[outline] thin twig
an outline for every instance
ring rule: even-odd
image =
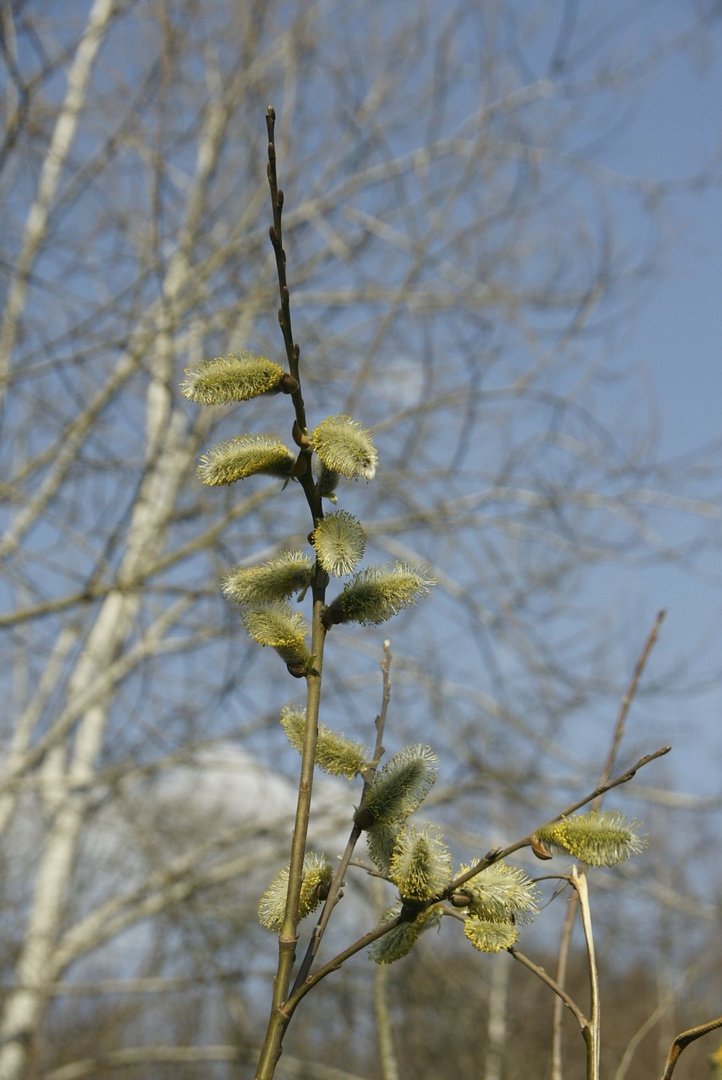
[[[599,783],[604,784],[611,774],[622,739],[624,735],[628,713],[635,696],[643,673],[650,655],[656,643],[666,613],[663,608],[657,614],[636,664],[628,687],[621,701],[609,751],[600,775]],[[593,808],[598,809],[598,805]]]
[[[314,667],[306,676],[306,721],[296,811],[292,835],[287,897],[283,922],[278,941],[278,964],[273,986],[272,1002],[257,1072],[257,1080],[272,1080],[282,1049],[282,1041],[291,1015],[282,1010],[289,992],[296,952],[300,914],[300,900],[313,786],[324,651],[326,631],[322,617],[325,606],[325,591],[328,578],[317,560],[312,588],[313,604],[311,649]],[[279,320],[285,343],[291,375],[296,382],[292,397],[296,414],[295,429],[301,449],[294,474],[303,488],[315,526],[323,516],[321,501],[310,468],[310,451],[304,444],[306,425],[298,361],[300,353],[292,338],[289,293],[286,281],[286,258],[282,242],[283,192],[278,188],[274,137],[275,111],[269,107],[266,116],[268,139],[268,178],[272,201],[273,223],[270,234],[275,255],[281,304]]]
[[[385,964],[375,964],[373,994],[379,1060],[382,1080],[399,1080],[400,1074],[394,1040],[389,999],[389,967]],[[384,889],[380,880],[376,878],[373,883],[374,898],[378,907],[382,906]]]
[[[563,987],[556,982],[543,968],[532,961],[513,946],[507,950],[513,957],[534,974],[552,990],[575,1017],[582,1033],[588,1028],[589,1020]]]
[[[403,920],[402,915],[399,914],[369,931],[310,975],[291,995],[283,1007],[282,1011],[289,1021],[302,999],[315,986],[328,975],[337,970],[349,959],[398,926]]]
[[[579,904],[587,949],[588,966],[590,985],[590,1015],[588,1033],[585,1037],[587,1044],[587,1080],[599,1080],[600,1058],[600,1003],[598,977],[587,883],[585,873],[580,873],[575,867],[572,871],[571,881],[579,900]]]
[[[722,1015],[712,1020],[680,1033],[674,1040],[668,1053],[663,1074],[661,1080],[671,1080],[676,1064],[684,1049],[691,1043],[712,1031],[722,1026]]]
[[[294,437],[300,449],[292,474],[302,485],[313,517],[314,527],[323,517],[322,502],[312,478],[310,462],[310,444],[307,434],[307,422],[300,376],[300,348],[294,341],[291,321],[290,296],[286,273],[286,254],[283,244],[282,214],[284,203],[284,191],[278,187],[275,140],[275,110],[269,106],[266,113],[266,122],[268,137],[268,156],[267,175],[271,196],[273,219],[269,234],[275,257],[280,299],[278,318],[284,341],[290,375],[297,384],[291,393],[296,419],[294,427]]]
[[[560,986],[565,986],[572,933],[575,921],[578,902],[577,892],[573,890],[570,894],[561,935],[557,962],[556,979]],[[563,1075],[562,1066],[562,1022],[563,1016],[561,999],[556,996],[553,1003],[552,1018],[552,1040],[551,1053],[550,1080],[562,1080]]]
[[[275,123],[276,115],[273,107],[268,107],[266,115],[266,122],[268,137],[268,153],[267,176],[271,194],[273,221],[269,234],[275,257],[281,305],[278,314],[279,324],[283,335],[290,372],[295,379],[299,380],[299,365],[300,351],[293,338],[290,308],[290,293],[288,288],[286,272],[286,255],[283,245],[282,214],[284,202],[284,192],[278,188],[275,140]],[[306,426],[304,413],[298,419],[303,431]],[[303,402],[301,397],[300,405],[303,410]]]
[[[657,750],[640,758],[633,766],[613,779],[597,787],[589,794],[570,805],[541,826],[507,847],[490,852],[447,886],[442,894],[428,901],[428,905],[450,897],[453,893],[483,870],[522,848],[530,846],[537,832],[550,827],[563,818],[569,816],[601,795],[631,780],[640,769],[670,752],[671,746],[663,746]]]
[[[354,823],[338,866],[329,887],[329,891],[292,989],[293,994],[307,977],[319,948],[333,910],[340,899],[345,874],[353,855],[354,850],[363,830]],[[390,643],[387,639],[384,643],[384,656],[380,665],[383,676],[383,685],[381,709],[375,720],[376,740],[373,758],[363,773],[364,783],[361,804],[373,779],[383,752],[383,735],[390,697],[390,668],[392,657],[390,650]]]
[[[610,778],[625,731],[627,717],[649,657],[655,644],[666,613],[661,609],[657,614],[635,666],[629,683],[620,703],[617,719],[613,731],[609,750],[599,777],[599,784],[603,785]],[[570,897],[561,934],[556,976],[561,986],[565,982],[569,952],[578,903],[578,895],[575,889]],[[554,998],[552,1014],[552,1035],[550,1080],[562,1080],[562,1008],[560,998]],[[603,797],[601,793],[594,801],[593,808],[599,809]]]

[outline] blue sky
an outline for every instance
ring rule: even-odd
[[[611,163],[634,174],[677,183],[714,167],[718,181],[703,189],[679,190],[662,216],[663,242],[659,279],[650,283],[649,297],[631,326],[624,350],[631,363],[642,363],[653,373],[665,443],[671,452],[683,452],[721,434],[720,402],[722,398],[722,308],[720,290],[722,279],[722,186],[719,179],[722,156],[722,127],[719,104],[722,100],[722,58],[718,55],[696,68],[687,57],[673,56],[654,76],[629,129],[610,155]]]
[[[722,190],[720,179],[722,68],[720,27],[716,24],[707,48],[693,57],[673,55],[649,80],[624,132],[604,156],[608,163],[622,172],[681,185],[660,213],[661,246],[657,269],[645,287],[645,299],[614,346],[619,360],[631,368],[640,367],[650,375],[646,390],[653,396],[660,423],[660,450],[665,457],[683,454],[721,437],[722,429]],[[717,668],[722,660],[722,592],[719,586],[721,569],[714,558],[706,564],[717,583],[682,576],[674,567],[656,569],[639,580],[623,572],[618,593],[628,602],[636,593],[636,609],[651,619],[657,606],[667,608],[668,614],[658,649],[657,661],[692,653],[703,669]],[[675,743],[673,771],[676,783],[685,790],[719,792],[718,754],[722,748],[722,688],[718,680],[699,696],[665,703],[659,729]],[[718,176],[702,188],[679,183],[711,169]],[[629,635],[643,641],[644,628],[640,625]],[[674,14],[675,5],[661,5],[661,15]],[[722,519],[716,529],[722,538]]]

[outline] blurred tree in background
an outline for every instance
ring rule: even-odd
[[[698,48],[710,31],[715,5],[685,5],[658,27],[653,2],[615,8],[490,2],[385,6],[272,0],[98,0],[51,5],[14,0],[1,10],[3,129],[0,135],[2,318],[0,326],[3,781],[0,789],[3,1010],[0,1077],[156,1076],[171,1062],[181,1076],[231,1076],[231,1062],[252,1060],[268,989],[269,942],[254,925],[253,907],[269,867],[284,860],[295,765],[277,721],[281,706],[298,698],[298,687],[246,641],[217,584],[223,570],[267,557],[303,527],[275,482],[254,479],[219,496],[195,480],[198,453],[237,428],[225,409],[192,410],[177,390],[185,366],[235,349],[281,356],[268,213],[263,115],[269,101],[276,105],[284,164],[286,251],[307,402],[318,414],[350,412],[373,430],[382,461],[377,484],[350,492],[376,555],[429,562],[439,583],[433,602],[393,624],[394,670],[388,745],[428,739],[443,759],[435,811],[462,844],[486,851],[593,786],[635,655],[619,656],[619,639],[645,640],[638,611],[610,610],[604,584],[608,568],[674,560],[691,572],[718,544],[719,462],[707,455],[675,465],[660,458],[641,383],[615,365],[612,348],[654,264],[665,185],[615,174],[602,160],[654,65]],[[608,996],[610,1077],[635,1031],[650,1023],[628,1075],[652,1076],[679,1025],[703,1019],[721,990],[708,944],[719,931],[718,875],[686,870],[709,845],[712,804],[664,792],[661,780],[642,811],[654,841],[649,855],[630,871],[595,875]],[[507,957],[446,961],[453,946],[445,933],[392,972],[388,989],[408,1075],[477,1077],[509,1079],[545,1069],[549,1000]],[[328,981],[289,1040],[282,1075],[346,1078],[378,1075],[369,966],[358,962]],[[370,744],[380,694],[378,630],[334,637],[327,667],[327,710],[347,733]],[[324,788],[332,844],[357,796]],[[530,939],[547,959],[555,953],[552,915]],[[646,689],[662,694],[689,686],[653,668]],[[632,727],[632,750],[657,746],[652,726]],[[363,930],[375,914],[348,901]]]

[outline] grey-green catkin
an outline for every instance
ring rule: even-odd
[[[352,741],[325,725],[319,724],[317,734],[315,763],[326,773],[352,779],[363,771],[367,764],[367,757],[365,749],[361,744]],[[303,752],[306,718],[305,709],[288,706],[281,711],[281,724],[291,745],[300,752]]]
[[[296,458],[282,441],[272,435],[239,435],[212,447],[201,456],[197,471],[199,479],[205,484],[211,486],[228,485],[257,474],[289,478]]]
[[[640,831],[640,823],[627,820],[620,812],[612,811],[594,811],[563,818],[551,825],[541,829],[536,834],[542,842],[552,848],[560,849],[570,854],[575,858],[591,866],[612,866],[646,850],[647,839]]]
[[[367,793],[361,810],[368,819],[368,828],[378,825],[403,822],[420,806],[436,780],[437,772],[435,766],[438,758],[428,745],[419,744],[405,748],[398,753],[377,772]]]
[[[410,564],[398,563],[392,566],[387,565],[369,568],[356,574],[324,612],[324,621],[327,626],[350,622],[366,625],[379,625],[400,612],[404,608],[414,604],[429,592],[435,582],[424,570]]]
[[[222,579],[221,587],[225,595],[240,604],[267,603],[285,599],[295,593],[302,593],[309,588],[313,577],[314,567],[313,560],[304,553],[297,551],[283,553],[261,565],[237,568]]]
[[[418,913],[414,921],[402,921],[371,945],[368,951],[369,957],[378,964],[390,964],[400,959],[409,953],[423,932],[440,923],[441,912],[437,905],[432,905]],[[378,925],[382,925],[401,913],[402,908],[399,903],[387,911],[380,919]]]
[[[250,637],[260,645],[272,647],[288,665],[305,666],[310,664],[310,653],[306,645],[306,639],[309,629],[301,613],[293,610],[287,603],[278,603],[249,608],[242,612],[241,619]]]
[[[318,907],[332,880],[333,870],[325,856],[308,852],[304,857],[299,905],[299,918],[304,918]],[[263,894],[258,905],[258,918],[262,926],[274,933],[280,933],[284,919],[289,879],[289,869],[286,867],[279,871]]]
[[[230,354],[225,357],[217,357],[185,370],[185,379],[179,386],[185,397],[195,402],[208,405],[217,405],[245,401],[266,393],[271,393],[279,388],[285,376],[284,368],[265,357],[244,351],[239,354]]]
[[[366,833],[367,845],[369,856],[376,867],[382,875],[389,876],[392,858],[400,826],[399,822],[391,824],[380,822],[369,828]]]
[[[370,481],[374,477],[378,461],[378,456],[369,432],[347,414],[326,417],[311,433],[311,439],[316,453],[323,466],[328,472],[338,474],[350,479],[362,478]]]
[[[503,951],[512,947],[518,938],[518,931],[514,923],[508,922],[482,919],[470,913],[464,923],[464,933],[473,946],[478,950],[483,952],[492,953]]]
[[[537,914],[539,907],[539,892],[537,887],[521,868],[512,866],[500,861],[485,868],[459,888],[459,893],[469,896],[469,910],[481,920],[522,922],[529,921]],[[462,864],[459,870],[459,876],[471,869],[470,865]]]
[[[326,572],[335,576],[341,576],[351,573],[362,559],[365,550],[366,540],[364,529],[358,519],[344,509],[325,516],[318,524],[311,537],[319,562]]]
[[[391,859],[389,871],[391,879],[397,886],[403,900],[424,901],[441,894],[451,879],[451,855],[439,829],[431,824],[422,828],[406,825],[398,834]]]

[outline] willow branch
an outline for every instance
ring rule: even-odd
[[[661,1080],[671,1080],[676,1064],[684,1049],[691,1043],[712,1031],[722,1026],[722,1015],[712,1020],[680,1033],[674,1040],[668,1053],[663,1074]]]
[[[629,684],[621,701],[609,751],[599,779],[600,784],[604,783],[611,775],[619,748],[625,732],[627,717],[649,657],[656,643],[666,612],[662,609],[657,614],[636,664]]]
[[[325,607],[325,592],[328,579],[317,559],[313,584],[312,651],[313,666],[306,676],[306,720],[297,803],[292,836],[287,897],[283,922],[279,937],[277,970],[273,985],[272,1003],[257,1072],[257,1080],[272,1080],[281,1054],[283,1038],[290,1019],[284,1007],[289,992],[296,955],[301,892],[311,807],[318,729],[324,648],[326,632],[322,617]],[[291,375],[296,382],[292,395],[296,416],[293,435],[301,448],[293,473],[303,488],[315,526],[323,516],[320,497],[312,476],[299,368],[299,350],[293,341],[282,229],[283,192],[278,187],[274,136],[275,110],[269,106],[266,116],[268,139],[268,161],[267,174],[271,196],[273,219],[270,236],[275,256],[280,297],[279,321],[283,335]]]
[[[590,991],[590,1017],[588,1029],[584,1033],[587,1046],[587,1080],[599,1080],[600,1058],[600,1002],[598,976],[586,877],[574,868],[570,880],[578,897],[587,950]]]
[[[630,681],[621,701],[608,753],[600,774],[599,783],[603,784],[610,778],[625,731],[627,717],[649,657],[656,643],[661,626],[666,614],[664,610],[660,610],[657,614],[634,668]],[[566,975],[567,962],[579,896],[575,889],[570,898],[562,930],[557,968],[557,980],[563,985]],[[560,1001],[557,997],[554,1002],[552,1016],[551,1080],[562,1080],[561,1027],[562,1014]],[[594,802],[594,808],[598,810],[602,800],[602,795],[598,795]]]
[[[519,962],[550,988],[575,1017],[582,1033],[588,1028],[589,1021],[580,1008],[567,992],[553,977],[548,974],[544,968],[536,964],[512,945],[507,950],[513,958]]]
[[[318,951],[332,913],[342,895],[341,891],[346,871],[350,863],[357,843],[363,830],[354,823],[331,884],[318,921],[293,986],[292,992],[296,991],[307,977]],[[390,643],[387,639],[384,643],[384,657],[380,665],[383,677],[383,688],[381,709],[375,720],[376,740],[372,761],[364,772],[364,783],[360,805],[362,805],[383,753],[382,740],[390,697],[390,668],[392,657],[390,650]]]
[[[504,859],[522,848],[530,846],[537,831],[550,827],[563,818],[567,817],[605,793],[630,781],[640,769],[670,752],[671,746],[664,746],[642,757],[629,769],[603,784],[596,787],[592,792],[568,806],[548,821],[517,841],[502,849],[491,851],[463,874],[452,881],[440,896],[431,899],[427,904],[431,905],[449,897],[463,885],[489,866]]]

